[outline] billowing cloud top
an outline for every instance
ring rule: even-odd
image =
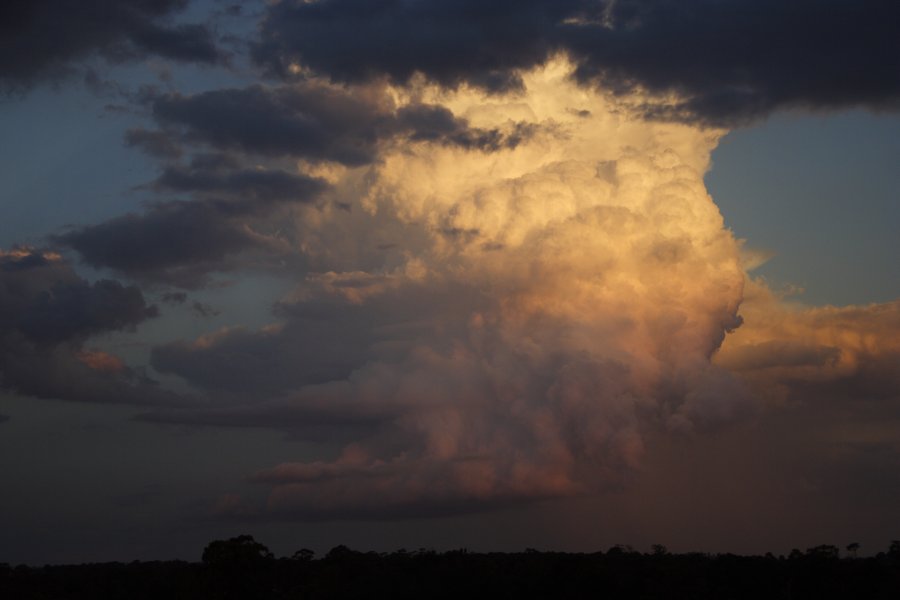
[[[391,88],[402,115],[406,106],[440,104],[451,122],[464,120],[472,129],[508,133],[526,126],[532,133],[514,145],[489,148],[445,143],[441,137],[409,138],[376,146],[379,159],[368,165],[333,172],[326,206],[293,222],[310,267],[299,286],[279,303],[280,323],[259,331],[233,329],[156,348],[152,365],[217,394],[254,395],[255,402],[199,411],[155,413],[148,419],[280,427],[346,442],[345,451],[334,461],[283,464],[254,478],[275,486],[267,510],[297,516],[420,514],[467,509],[619,485],[623,472],[639,465],[646,428],[688,431],[715,426],[750,410],[749,394],[734,376],[709,362],[727,332],[741,324],[737,312],[745,282],[737,245],[701,182],[719,133],[677,124],[647,123],[614,98],[578,86],[564,60],[522,74],[522,89],[486,98],[481,91]]]

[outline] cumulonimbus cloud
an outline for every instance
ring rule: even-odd
[[[176,196],[144,210],[56,236],[90,263],[141,281],[193,288],[255,251],[285,265],[281,273],[294,279],[297,286],[274,306],[278,322],[257,330],[235,327],[154,347],[150,365],[159,372],[180,377],[211,400],[201,408],[158,409],[141,416],[151,422],[275,428],[323,444],[322,456],[283,462],[250,477],[271,490],[265,506],[250,506],[230,494],[218,507],[231,516],[310,519],[445,514],[614,488],[640,467],[648,432],[687,434],[717,428],[778,404],[771,399],[807,401],[811,391],[838,381],[852,396],[868,389],[895,396],[896,379],[886,368],[897,350],[886,341],[859,346],[846,339],[867,329],[893,331],[891,309],[789,310],[762,285],[746,277],[743,254],[702,182],[722,130],[684,120],[647,119],[690,97],[586,86],[577,78],[586,63],[558,57],[515,68],[516,85],[489,89],[434,77],[371,77],[348,85],[308,75],[300,82],[155,97],[152,108],[160,131],[133,133],[128,141],[165,160],[151,190]],[[129,371],[123,363],[78,346],[77,362],[106,378]],[[170,302],[185,302],[187,296],[169,292]]]
[[[515,146],[489,151],[420,139],[383,147],[375,164],[345,171],[326,194],[349,207],[294,223],[314,270],[277,307],[283,323],[258,332],[237,329],[156,348],[153,365],[208,390],[244,390],[255,398],[239,407],[150,415],[152,420],[268,425],[298,431],[304,422],[340,429],[334,410],[355,423],[338,459],[281,465],[254,478],[273,487],[267,512],[304,518],[350,515],[382,516],[448,512],[582,492],[621,484],[622,473],[639,466],[646,428],[688,431],[714,426],[750,411],[752,402],[739,379],[709,361],[728,331],[738,327],[744,277],[738,248],[701,181],[719,133],[683,125],[645,122],[609,97],[579,88],[570,77],[571,65],[561,61],[523,75],[524,91],[486,99],[481,92],[424,87],[414,92],[484,130],[521,122],[533,126],[534,135]]]

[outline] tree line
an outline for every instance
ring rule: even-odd
[[[0,597],[18,600],[145,599],[251,599],[255,600],[389,598],[571,598],[733,600],[749,599],[784,600],[814,599],[895,600],[900,597],[900,541],[893,541],[887,550],[872,556],[858,557],[859,544],[849,544],[842,553],[837,546],[823,545],[784,555],[743,556],[731,554],[673,553],[657,544],[646,554],[620,544],[604,552],[586,553],[543,552],[532,549],[517,553],[475,553],[463,549],[441,552],[425,549],[381,553],[356,551],[340,544],[319,558],[310,549],[300,549],[288,557],[276,558],[267,547],[248,535],[208,543],[199,562],[162,561],[29,567],[0,564]]]

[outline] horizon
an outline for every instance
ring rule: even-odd
[[[284,556],[295,539],[321,553],[333,547],[588,551],[616,546],[747,555],[859,543],[862,554],[900,538],[900,437],[900,36],[900,4],[880,0],[647,2],[643,0],[391,0],[86,2],[14,1],[0,10],[6,59],[0,59],[0,461],[6,491],[0,499],[0,564],[40,564],[182,558],[208,541],[250,534]]]

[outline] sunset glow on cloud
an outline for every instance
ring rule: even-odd
[[[111,115],[122,120],[116,152],[129,152],[157,174],[127,182],[133,199],[47,226],[41,241],[0,238],[0,387],[15,402],[40,398],[131,409],[129,426],[145,431],[222,432],[221,448],[247,453],[192,493],[191,515],[215,523],[378,522],[474,515],[567,499],[612,497],[673,476],[656,470],[663,444],[704,444],[803,412],[871,410],[897,418],[900,393],[900,306],[897,302],[844,306],[806,304],[755,272],[768,254],[735,235],[704,183],[724,135],[779,110],[896,109],[900,88],[877,67],[866,77],[840,63],[831,71],[814,58],[792,36],[797,16],[774,2],[759,3],[773,18],[739,20],[725,4],[705,1],[689,11],[677,3],[615,2],[483,2],[325,0],[260,4],[252,11],[197,1],[191,8],[209,12],[207,26],[186,22],[185,1],[131,9],[52,52],[34,53],[30,64],[0,64],[4,91],[27,95],[49,82],[67,82],[92,59],[81,77]],[[726,27],[767,31],[787,58],[743,51],[717,32]],[[230,441],[249,428],[285,436],[276,452]],[[21,12],[22,31],[56,22],[52,8]],[[847,57],[868,56],[875,41],[846,39]],[[899,438],[882,432],[873,444],[898,457]],[[831,14],[810,35],[814,42],[832,30]],[[15,411],[5,410],[0,433],[17,427]],[[858,439],[867,425],[852,421],[846,435]],[[195,466],[217,474],[225,458]],[[885,40],[881,27],[872,23],[870,37]]]
[[[183,412],[189,422],[249,421],[279,428],[287,418],[331,424],[347,442],[337,459],[285,463],[253,475],[256,482],[273,486],[265,512],[302,518],[417,515],[481,509],[492,504],[594,492],[620,484],[623,471],[640,469],[645,431],[661,429],[679,434],[725,426],[760,411],[787,382],[768,377],[764,386],[745,363],[761,351],[785,377],[807,347],[813,360],[853,362],[858,348],[809,345],[811,332],[770,325],[789,309],[744,273],[739,247],[702,182],[721,130],[644,120],[630,108],[654,102],[653,98],[615,97],[579,87],[571,77],[572,65],[561,59],[522,75],[523,89],[491,97],[476,89],[444,90],[427,84],[358,90],[352,97],[373,97],[399,114],[418,104],[441,107],[452,121],[505,137],[523,135],[516,143],[487,148],[449,144],[443,139],[392,138],[380,146],[372,164],[332,171],[324,207],[302,207],[293,213],[298,252],[309,258],[296,287],[278,304],[279,325],[259,331],[231,330],[193,342],[177,342],[156,350],[154,366],[211,390],[233,389],[236,359],[245,390],[270,390],[271,398]],[[751,319],[741,324],[745,285],[752,289]],[[844,335],[863,335],[864,323],[848,321]],[[816,320],[812,310],[793,309],[800,321]],[[148,418],[177,422],[182,413],[162,413]],[[283,355],[261,369],[255,365],[270,353]],[[889,307],[872,318],[890,323]],[[740,342],[722,344],[731,331]]]

